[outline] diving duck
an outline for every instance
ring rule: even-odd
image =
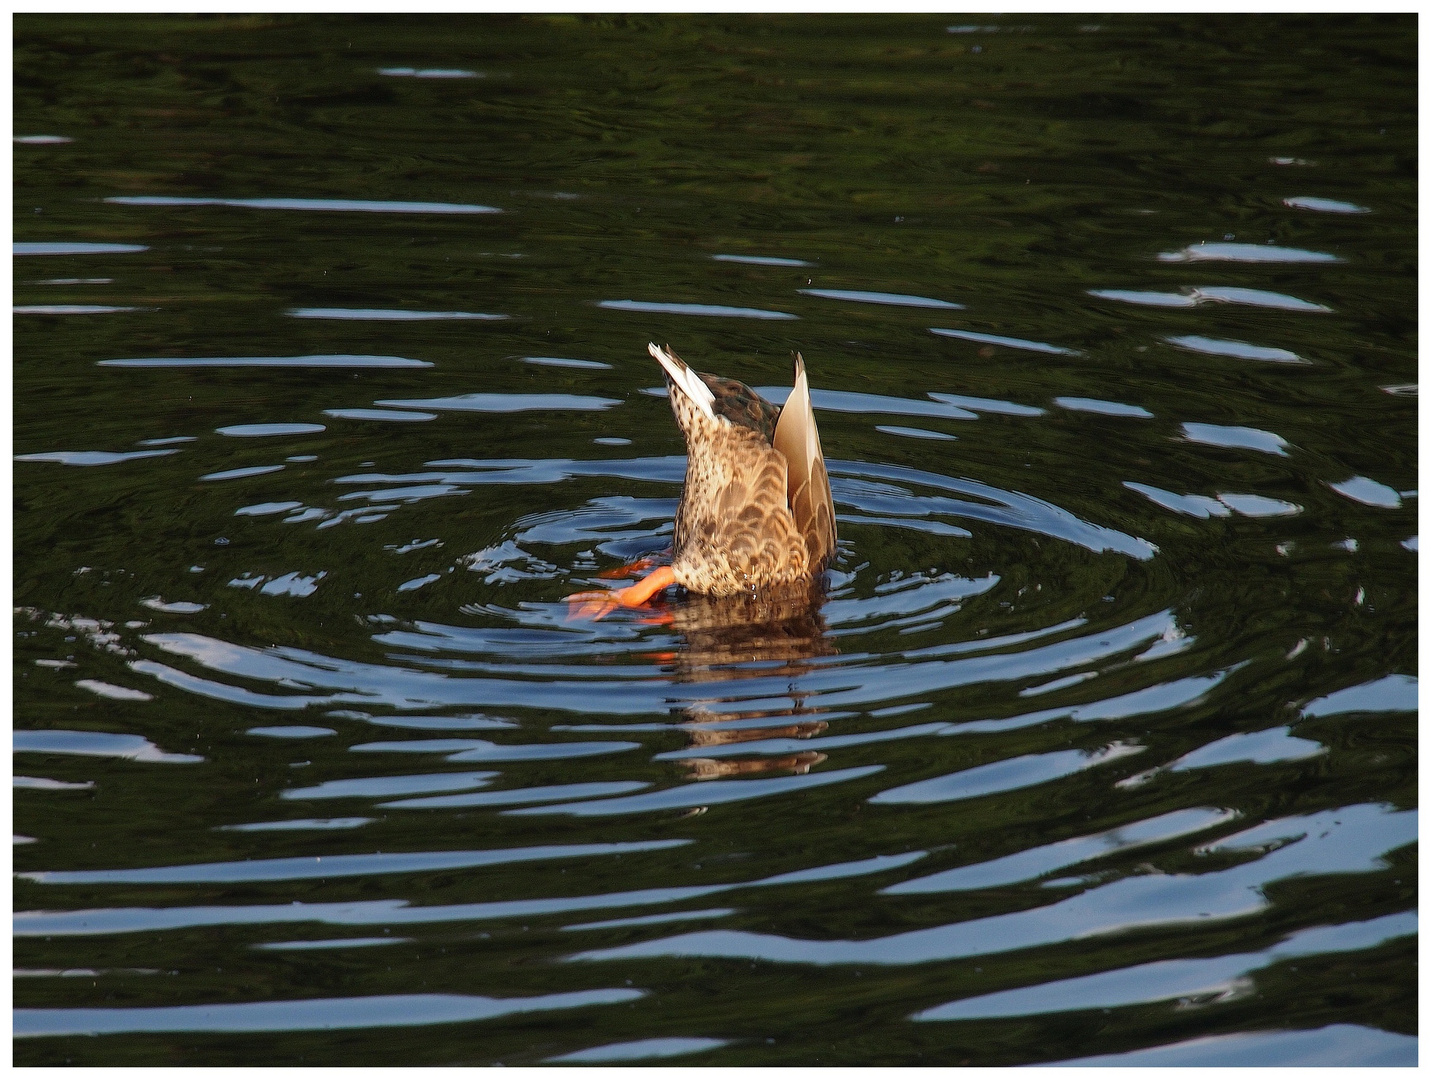
[[[627,589],[572,595],[573,609],[597,617],[618,606],[638,607],[667,586],[678,584],[693,593],[717,597],[756,594],[812,582],[832,560],[837,542],[834,508],[802,357],[795,353],[793,390],[783,408],[777,407],[740,382],[693,370],[669,349],[651,343],[647,348],[664,370],[671,406],[688,448],[685,481],[675,518],[671,565],[660,567]]]

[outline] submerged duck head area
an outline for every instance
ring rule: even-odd
[[[1417,1054],[1417,32],[1415,16],[562,16],[18,15],[14,21],[13,575],[14,1061],[17,1065],[1415,1065]],[[669,343],[691,367],[746,384],[720,405],[793,461],[812,433],[794,586],[714,594],[637,586],[704,520],[682,500],[688,448],[647,343]],[[771,426],[792,392],[792,353],[803,358],[798,439]],[[640,603],[576,605],[627,587]],[[709,580],[729,550],[700,549]]]

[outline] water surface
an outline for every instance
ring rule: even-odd
[[[15,22],[15,1063],[32,1065],[677,1064],[1410,1064],[1416,1060],[1416,32],[1413,17],[944,17],[27,17]],[[713,601],[672,596],[648,610],[573,620],[563,597],[623,582],[600,575],[667,546],[685,458],[647,341],[785,400],[795,349],[807,362],[839,520],[840,549],[821,596]]]

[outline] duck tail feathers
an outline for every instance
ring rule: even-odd
[[[663,348],[649,342],[648,350],[665,371],[669,385],[689,399],[707,418],[716,419],[713,407],[714,394],[696,372],[667,347]]]

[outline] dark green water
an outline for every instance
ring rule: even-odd
[[[14,20],[15,1063],[20,1064],[535,1064],[555,1059],[725,1065],[1022,1064],[1117,1056],[1120,1063],[1409,1064],[1416,1060],[1416,24],[1413,17],[507,18],[23,17]],[[667,541],[684,451],[645,343],[778,394],[795,348],[806,357],[840,520],[841,550],[822,607],[796,610],[670,598],[657,611],[572,622],[561,598]]]

